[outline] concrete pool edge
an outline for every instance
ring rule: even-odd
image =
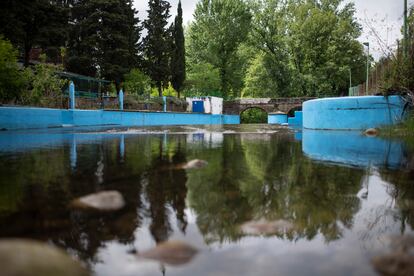
[[[54,128],[89,126],[151,126],[174,125],[214,125],[237,124],[241,123],[239,115],[224,115],[189,113],[163,112],[117,111],[95,110],[74,110],[26,107],[6,107],[2,106],[0,109],[0,129],[6,130],[29,129]]]
[[[363,96],[361,97],[345,97],[317,99],[304,102],[303,107],[303,128],[317,130],[362,130],[370,128],[377,128],[396,124],[403,121],[405,114],[405,100],[400,96]]]

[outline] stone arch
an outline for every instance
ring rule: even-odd
[[[303,104],[299,104],[297,105],[291,106],[289,110],[285,113],[289,116],[287,117],[292,117],[294,116],[294,112],[297,111],[302,111],[303,106],[301,105]]]
[[[264,108],[265,107],[255,105],[251,105],[251,106],[244,107],[242,108],[239,114],[240,119],[240,123],[245,124],[243,123],[248,123],[250,122],[243,121],[243,113],[249,110],[255,109],[260,110],[267,115],[263,118],[262,119],[264,120],[257,122],[253,122],[256,123],[267,123],[268,117],[269,112]],[[250,123],[252,123],[251,121]]]
[[[241,116],[243,112],[244,112],[250,109],[259,109],[263,111],[268,114],[270,113],[265,107],[257,105],[248,105],[250,106],[245,106],[240,109],[239,114]]]

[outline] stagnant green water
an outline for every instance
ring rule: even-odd
[[[305,133],[264,125],[245,126],[149,128],[143,129],[87,129],[11,132],[0,132],[0,238],[20,237],[42,240],[65,249],[69,254],[78,257],[97,275],[224,275],[376,275],[370,259],[388,251],[387,238],[392,235],[413,233],[414,197],[414,154],[400,142],[363,137],[358,133]],[[135,258],[130,252],[134,249],[141,252],[165,240],[181,240],[200,249],[200,253],[189,263],[179,266],[162,265],[154,261]],[[68,208],[69,202],[75,198],[102,190],[117,190],[126,198],[126,207],[114,213],[88,213]],[[239,227],[245,222],[258,219],[290,221],[295,227],[293,231],[271,235],[243,234]],[[177,169],[177,165],[195,159],[207,160],[206,168],[190,170]]]

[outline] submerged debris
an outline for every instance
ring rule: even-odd
[[[376,129],[374,128],[370,128],[365,131],[365,135],[368,136],[372,137],[373,136],[377,136],[379,133],[380,132]]]
[[[208,162],[203,160],[196,159],[188,162],[181,167],[184,169],[199,169],[204,167],[208,165]]]
[[[290,222],[285,220],[280,220],[272,221],[261,220],[257,221],[253,221],[247,222],[242,225],[241,226],[241,231],[246,234],[257,235],[267,235],[284,233],[293,229],[294,225]]]
[[[191,261],[198,252],[197,249],[183,242],[179,241],[168,241],[159,244],[154,248],[137,255],[140,257],[148,259],[152,259],[168,265],[182,265],[187,263]]]
[[[414,236],[410,235],[404,235],[400,236],[390,236],[390,247],[393,251],[391,253],[381,256],[374,257],[372,260],[372,264],[377,272],[378,272],[382,275],[395,275],[397,276],[414,275]]]
[[[117,191],[103,191],[100,192],[84,196],[74,200],[71,202],[71,206],[75,208],[82,209],[92,209],[102,211],[114,211],[122,209],[125,205],[125,201],[121,193]]]
[[[0,259],[1,275],[17,275],[21,276],[48,275],[75,276],[84,276],[89,275],[89,272],[77,261],[73,259],[62,250],[41,242],[21,239],[7,239],[3,240],[0,240]]]
[[[387,255],[376,257],[372,259],[372,263],[375,269],[382,275],[386,275],[405,276],[414,275],[414,256],[403,252],[394,252]]]

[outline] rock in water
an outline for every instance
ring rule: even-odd
[[[376,257],[372,259],[372,263],[377,272],[378,272],[382,275],[405,276],[414,275],[414,256],[403,252],[394,252],[387,255]]]
[[[48,276],[54,275],[65,276],[84,276],[89,275],[89,272],[77,261],[73,259],[62,250],[41,242],[21,239],[0,240],[0,275],[21,276],[35,276],[39,275]]]
[[[162,263],[172,265],[182,265],[187,263],[192,260],[194,256],[198,253],[197,249],[183,242],[179,241],[168,241],[159,244],[154,248],[137,255],[140,257],[155,260]]]
[[[284,233],[293,229],[294,225],[290,222],[285,220],[280,220],[272,221],[261,220],[257,221],[252,221],[244,223],[241,227],[241,231],[246,234],[257,235],[266,235],[279,234]]]
[[[114,211],[122,209],[125,205],[125,201],[122,195],[117,191],[104,191],[100,192],[81,197],[72,201],[71,206],[75,208],[84,209],[92,209],[102,211]]]
[[[373,128],[370,128],[366,130],[365,133],[366,136],[377,136],[379,132],[377,129]]]
[[[203,160],[195,159],[196,160],[192,160],[183,165],[182,166],[183,169],[199,169],[204,167],[208,165],[208,162]]]

